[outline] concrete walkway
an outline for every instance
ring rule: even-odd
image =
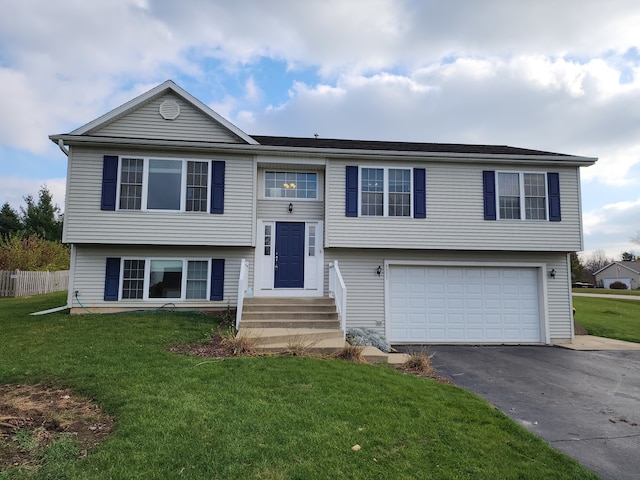
[[[608,294],[586,293],[573,293],[572,296],[583,297],[606,298],[616,299],[633,300],[640,301],[640,295],[624,295]]]
[[[629,342],[625,341],[589,335],[576,335],[574,338],[572,343],[562,344],[556,344],[556,346],[573,350],[590,351],[623,351],[640,350],[640,343]]]

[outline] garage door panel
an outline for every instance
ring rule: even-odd
[[[541,341],[538,282],[538,270],[533,268],[489,267],[400,267],[390,266],[390,341],[395,342],[464,342],[471,343],[516,342],[537,343]]]

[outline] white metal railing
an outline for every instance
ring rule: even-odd
[[[249,264],[245,259],[241,259],[241,263],[238,288],[237,300],[236,323],[235,322],[236,331],[239,327],[242,315],[243,302],[249,288],[248,285],[249,280],[248,269]]]
[[[347,294],[347,290],[338,265],[338,260],[329,263],[329,296],[335,299],[342,330],[345,337],[346,335],[346,316]]]

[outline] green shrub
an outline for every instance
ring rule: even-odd
[[[35,236],[23,237],[16,235],[11,235],[4,241],[0,242],[0,270],[49,271],[68,270],[70,263],[70,249],[62,243],[43,240]]]

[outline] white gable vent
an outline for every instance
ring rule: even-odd
[[[166,100],[160,104],[159,111],[160,115],[166,120],[175,120],[180,114],[180,106],[176,101],[172,100]]]

